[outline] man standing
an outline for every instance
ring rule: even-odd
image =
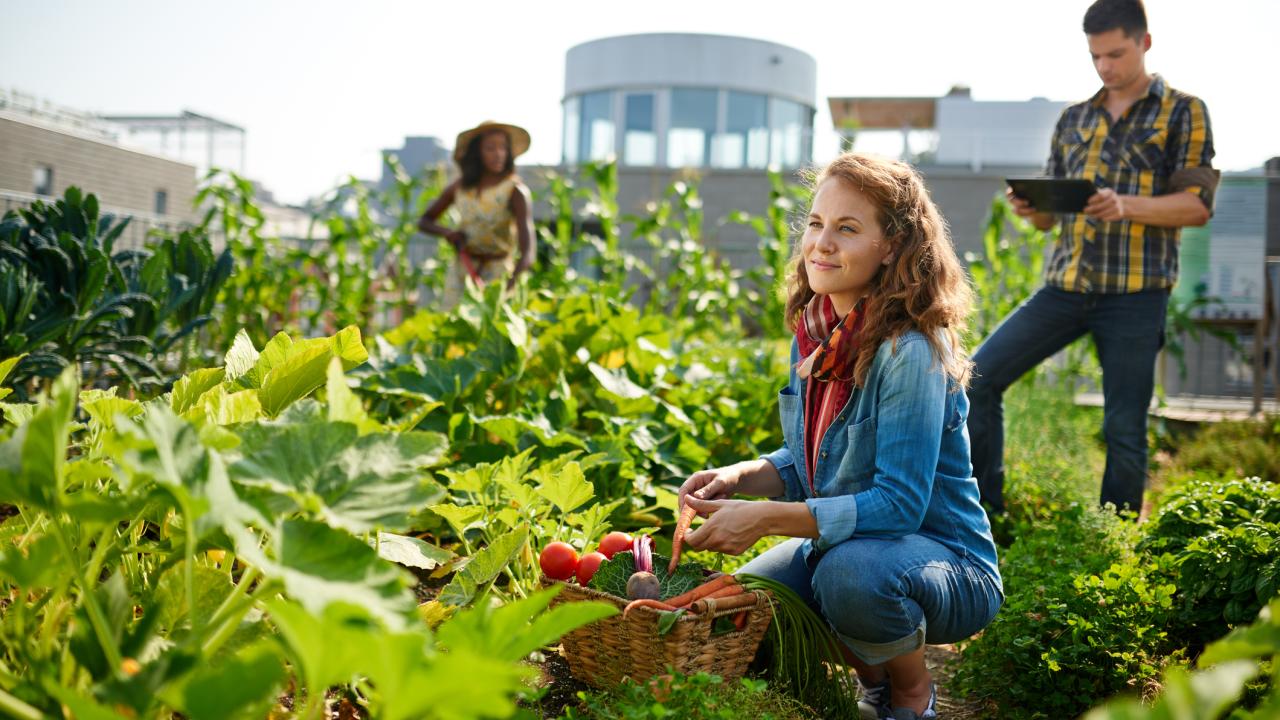
[[[1004,320],[976,351],[969,420],[974,471],[989,512],[1003,512],[1003,392],[1018,378],[1086,332],[1093,336],[1102,370],[1104,399],[1103,434],[1108,448],[1100,501],[1137,512],[1141,507],[1147,468],[1147,410],[1153,393],[1155,357],[1162,344],[1168,295],[1177,278],[1179,229],[1208,222],[1219,174],[1210,167],[1214,153],[1207,109],[1203,100],[1171,88],[1161,76],[1146,72],[1145,55],[1152,45],[1142,0],[1097,0],[1087,10],[1083,23],[1093,64],[1104,86],[1091,99],[1065,108],[1054,131],[1046,173],[1054,177],[1088,179],[1099,189],[1081,213],[1054,215],[1037,211],[1028,202],[1009,194],[1015,212],[1045,231],[1061,221],[1063,229],[1046,268],[1046,285]]]

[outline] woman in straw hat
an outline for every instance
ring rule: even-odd
[[[468,276],[478,285],[505,278],[508,289],[514,285],[520,275],[531,267],[535,254],[535,243],[531,215],[530,192],[515,172],[514,159],[529,149],[530,137],[527,131],[515,125],[487,121],[458,134],[453,157],[461,172],[461,177],[450,184],[425,212],[417,225],[423,232],[445,238],[459,253],[459,266],[452,275],[446,296],[456,297]],[[457,224],[452,228],[439,224],[439,218],[452,206],[456,208]]]

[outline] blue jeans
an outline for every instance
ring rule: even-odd
[[[995,512],[1003,512],[1003,392],[1017,379],[1085,333],[1092,333],[1102,371],[1104,403],[1103,435],[1106,442],[1106,465],[1101,487],[1101,503],[1114,503],[1118,509],[1140,510],[1147,472],[1147,412],[1153,393],[1155,359],[1164,341],[1164,328],[1169,292],[1161,289],[1125,294],[1076,293],[1045,286],[1009,315],[973,355],[975,366],[969,391],[970,411],[968,420],[973,466],[983,501]]]
[[[737,572],[765,576],[786,584],[820,614],[857,657],[869,664],[879,664],[929,644],[952,643],[968,637],[984,628],[995,616],[1004,599],[1000,583],[974,563],[963,559],[936,541],[916,534],[892,539],[856,537],[837,544],[824,553],[812,553],[807,560],[799,537],[782,542],[748,563]]]

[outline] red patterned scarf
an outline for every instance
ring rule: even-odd
[[[804,423],[805,451],[810,488],[814,495],[814,473],[822,440],[833,419],[849,400],[853,390],[853,370],[865,319],[864,300],[860,299],[844,318],[840,318],[828,296],[816,295],[805,307],[796,331],[800,355],[804,358],[796,369],[799,377],[808,381]]]

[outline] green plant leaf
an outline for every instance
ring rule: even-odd
[[[227,374],[223,368],[211,368],[195,370],[177,381],[171,394],[170,404],[175,413],[181,415],[194,406],[206,392],[222,383]]]
[[[636,384],[622,370],[609,370],[593,362],[588,364],[588,369],[607,393],[626,400],[637,400],[650,397],[648,391]]]
[[[465,605],[471,602],[481,588],[491,582],[505,567],[511,563],[527,541],[529,530],[528,525],[521,525],[510,532],[499,536],[488,546],[473,555],[468,562],[443,589],[437,599],[443,603],[458,606]]]
[[[232,466],[233,475],[239,484],[264,488],[292,499],[299,509],[312,513],[331,524],[357,533],[372,529],[407,530],[412,515],[444,496],[444,490],[423,472],[443,459],[447,442],[437,433],[372,434],[360,437],[353,424],[312,421],[304,424],[251,426],[243,433],[242,458]]]
[[[511,415],[476,417],[473,421],[517,450],[523,449],[522,438],[529,434],[545,447],[556,447],[568,445],[585,449],[586,445],[582,439],[568,432],[556,431],[544,416],[538,416],[534,418],[523,418]]]
[[[75,370],[68,368],[54,381],[49,399],[40,404],[30,420],[18,428],[9,440],[0,445],[0,501],[15,504],[22,503],[50,512],[54,511],[63,496],[67,447],[77,394]]]
[[[275,417],[288,405],[310,393],[326,382],[329,359],[334,357],[340,360],[344,371],[352,369],[367,360],[368,354],[361,342],[358,328],[350,325],[331,338],[317,338],[294,343],[284,350],[284,357],[273,361],[270,368],[261,380],[260,397],[263,407],[269,416]],[[263,364],[261,358],[255,371]],[[266,358],[267,349],[262,356]]]
[[[1259,659],[1268,657],[1280,652],[1280,599],[1276,599],[1262,609],[1256,622],[1248,626],[1235,629],[1231,633],[1208,646],[1198,660],[1198,665],[1203,668],[1219,663],[1241,659]]]
[[[236,381],[254,369],[259,362],[260,354],[254,346],[246,330],[242,328],[236,334],[231,347],[224,358],[225,376],[226,381]]]
[[[188,559],[180,562],[166,570],[155,587],[153,598],[156,606],[154,611],[159,613],[158,624],[172,633],[195,618],[200,626],[207,625],[219,606],[234,587],[228,574],[205,564],[197,563],[192,566],[194,597],[194,610],[188,607],[185,582],[186,574],[186,563],[193,561]]]
[[[166,404],[152,404],[136,426],[119,427],[118,431],[127,439],[127,444],[114,451],[121,473],[121,484],[127,489],[148,477],[173,495],[192,515],[198,539],[219,528],[231,533],[241,531],[244,525],[266,525],[266,521],[257,510],[242,501],[233,488],[221,455],[208,451],[201,442],[199,430],[174,414]]]
[[[116,415],[123,415],[131,418],[141,415],[143,411],[142,404],[134,400],[116,397],[116,388],[112,387],[109,391],[93,390],[80,392],[80,406],[90,418],[90,426],[100,429],[109,429],[114,428]]]
[[[551,472],[546,474],[536,489],[539,495],[543,496],[562,512],[573,511],[594,497],[596,492],[593,484],[586,480],[577,462],[569,462],[558,472]]]
[[[411,567],[427,570],[431,570],[454,559],[456,555],[452,552],[417,538],[379,531],[377,542],[378,555],[384,559]]]
[[[38,405],[34,403],[0,403],[0,412],[2,412],[6,423],[15,426],[20,426],[30,421],[38,408]]]
[[[12,370],[28,354],[25,353],[0,361],[0,383],[2,383]],[[0,400],[12,393],[12,389],[0,387]]]
[[[242,388],[260,389],[267,376],[274,367],[285,360],[291,353],[294,344],[293,339],[281,331],[271,338],[257,356],[251,368],[236,378],[237,385]],[[238,358],[249,357],[247,352],[241,344]],[[229,352],[227,364],[229,374],[232,363]],[[252,349],[252,344],[245,333],[245,340],[248,344],[248,348]],[[243,359],[238,359],[237,364],[242,363]],[[235,351],[238,345],[233,345]]]
[[[389,720],[407,720],[411,718],[436,717],[446,720],[511,717],[515,710],[515,695],[526,688],[534,673],[531,668],[462,650],[444,656],[429,652],[423,637],[406,634],[382,634],[373,638],[370,649],[372,656],[367,672],[378,692],[372,704],[372,716]],[[476,678],[483,678],[485,682],[475,682]]]
[[[262,643],[250,647],[218,663],[202,665],[183,689],[183,712],[193,720],[219,720],[232,717],[262,717],[273,703],[285,677],[284,664],[272,644]]]
[[[1246,660],[1236,660],[1222,663],[1207,670],[1191,673],[1176,667],[1170,669],[1165,676],[1161,695],[1153,706],[1148,707],[1136,700],[1129,699],[1115,702],[1093,710],[1083,716],[1082,720],[1181,720],[1185,718],[1217,718],[1237,700],[1246,682],[1258,673],[1258,663]]]
[[[444,623],[437,630],[440,643],[450,650],[468,649],[480,655],[515,662],[521,660],[534,651],[559,640],[565,633],[600,619],[618,614],[618,609],[610,604],[590,601],[563,603],[547,612],[547,605],[561,590],[559,586],[537,592],[524,599],[495,608],[481,604],[460,612]]]
[[[340,330],[332,339],[331,345],[334,356],[342,360],[343,371],[349,371],[362,364],[368,360],[368,353],[362,342],[360,329],[352,324]]]
[[[28,591],[40,588],[53,586],[64,572],[59,563],[60,551],[56,539],[50,535],[43,535],[27,545],[24,551],[15,545],[5,543],[6,549],[0,551],[0,574],[18,587]]]
[[[349,682],[362,668],[370,650],[369,643],[378,628],[362,610],[347,603],[337,602],[329,605],[316,614],[289,599],[277,598],[265,602],[270,619],[301,666],[306,688],[313,691],[333,685]]]
[[[381,559],[367,543],[343,531],[334,529],[322,523],[299,519],[285,520],[272,534],[269,543],[270,557],[255,547],[237,543],[237,552],[251,563],[261,567],[265,575],[283,581],[288,595],[317,616],[322,615],[326,607],[334,603],[355,604],[365,609],[370,615],[393,629],[402,629],[414,606],[413,595],[406,589],[409,578],[407,571]]]
[[[468,530],[482,526],[482,521],[486,514],[485,508],[479,505],[459,506],[449,503],[431,505],[428,509],[446,520],[457,536],[462,537]]]
[[[332,422],[347,422],[355,425],[361,435],[384,430],[380,424],[369,417],[360,400],[348,387],[340,358],[336,357],[330,359],[327,369],[326,391],[328,408],[328,419]]]
[[[54,684],[46,689],[60,703],[68,708],[75,720],[126,720],[125,716],[80,695],[69,688]]]
[[[592,504],[580,513],[571,513],[566,515],[566,520],[569,524],[582,530],[583,535],[589,539],[600,538],[608,528],[608,518],[614,510],[627,501],[624,497],[610,502]]]
[[[264,416],[257,391],[253,390],[228,391],[224,384],[212,388],[203,394],[196,403],[183,414],[184,419],[197,424],[211,424],[219,426],[234,425],[251,422]]]
[[[15,366],[24,358],[28,355],[25,353],[12,357],[0,361],[0,382],[4,381]]]
[[[332,354],[332,349],[324,344],[313,344],[300,351],[293,353],[272,368],[265,377],[259,390],[259,398],[265,411],[269,417],[275,417],[290,404],[306,396],[323,384],[325,380],[325,369]]]
[[[671,598],[693,589],[706,582],[705,574],[700,566],[694,563],[680,563],[673,574],[668,575],[667,570],[670,558],[653,552],[652,558],[654,575],[658,577],[661,587],[660,599]],[[621,551],[601,564],[589,582],[588,587],[626,599],[626,583],[635,571],[634,554],[630,551]]]

